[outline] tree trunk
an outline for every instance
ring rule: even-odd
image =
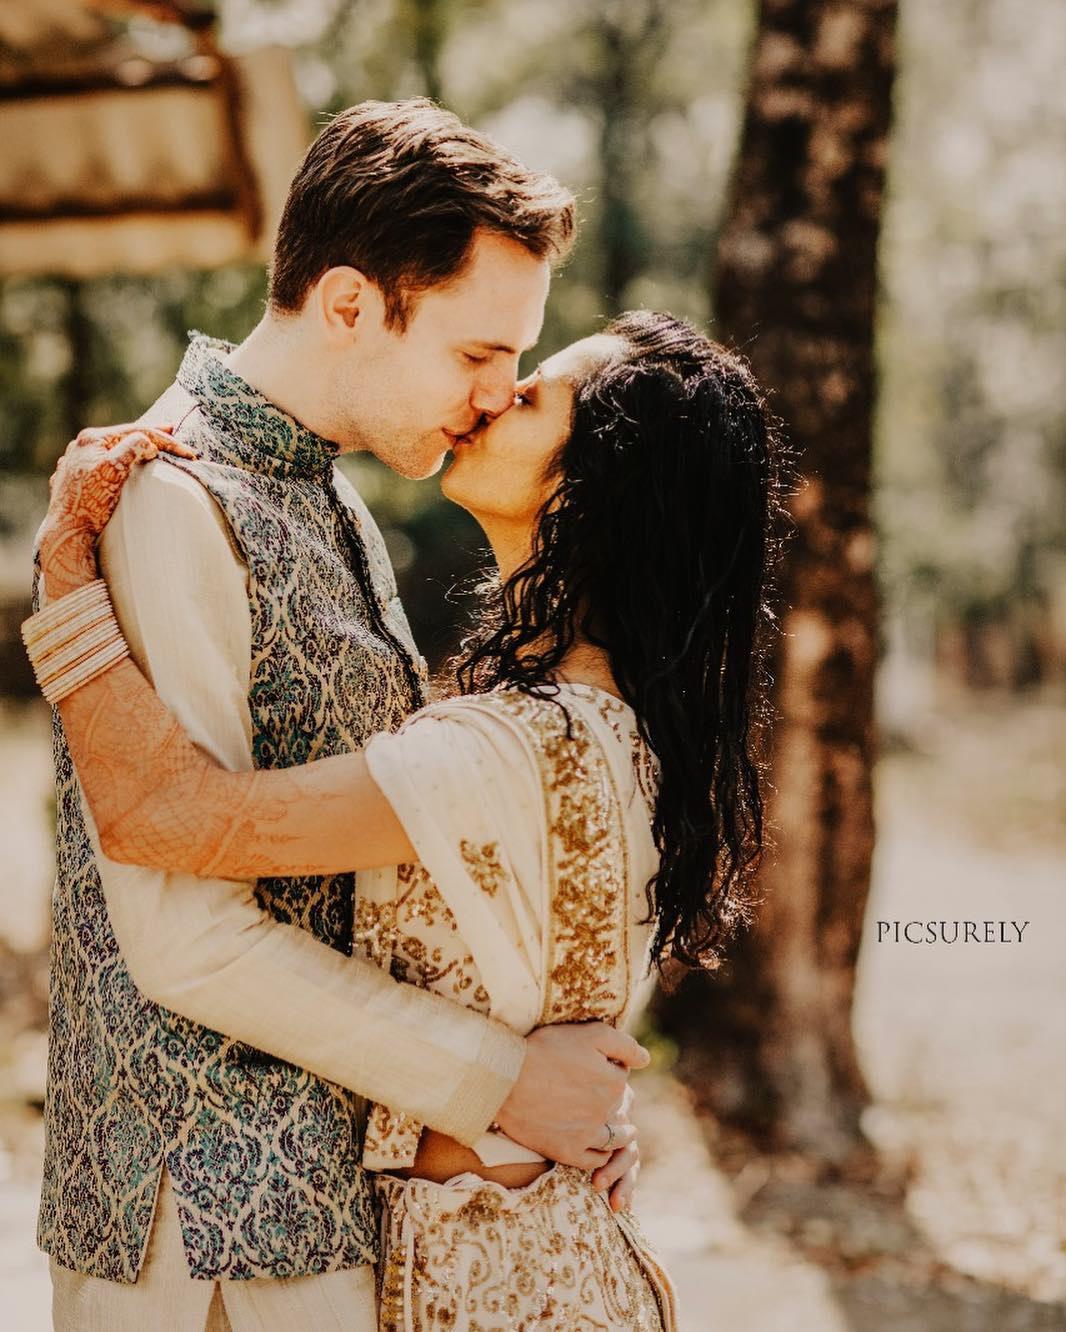
[[[681,1045],[681,1068],[707,1109],[777,1147],[795,1147],[838,1162],[862,1144],[858,1115],[869,1099],[851,1034],[851,1004],[874,842],[871,778],[874,750],[873,683],[877,652],[877,606],[869,494],[875,375],[873,347],[877,241],[890,122],[896,0],[762,0],[741,149],[718,251],[716,294],[717,336],[747,353],[797,453],[804,486],[791,504],[796,526],[782,578],[783,632],[772,668],[777,716],[769,820],[774,841],[759,882],[765,898],[755,927],[735,943],[725,966],[713,978],[692,975],[674,995],[659,997],[659,1017]]]
[[[595,250],[602,264],[601,288],[608,313],[613,316],[626,309],[628,284],[643,271],[647,244],[635,200],[639,175],[648,168],[649,148],[644,87],[646,72],[660,49],[664,30],[663,0],[619,0],[596,9],[594,28],[598,45],[593,99],[600,111],[599,156],[600,164],[598,224],[595,237]]]
[[[439,0],[408,0],[408,7],[414,57],[421,77],[423,95],[439,103],[444,101],[440,61],[447,33],[449,17],[446,6]]]

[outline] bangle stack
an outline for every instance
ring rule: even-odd
[[[48,702],[54,705],[128,655],[129,650],[113,612],[105,580],[98,579],[50,604],[21,624],[21,633],[39,686]]]

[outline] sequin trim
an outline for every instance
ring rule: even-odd
[[[627,1008],[631,979],[629,940],[628,855],[622,807],[607,760],[589,727],[574,711],[567,715],[556,702],[504,691],[492,696],[497,706],[520,722],[532,740],[541,773],[550,846],[547,862],[550,902],[544,952],[546,975],[541,1024],[590,1019],[618,1020]]]

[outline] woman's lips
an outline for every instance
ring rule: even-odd
[[[479,436],[481,428],[479,424],[466,433],[458,434],[447,430],[444,432],[451,439],[453,449],[474,443]]]

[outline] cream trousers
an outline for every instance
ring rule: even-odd
[[[164,1172],[144,1264],[134,1284],[118,1283],[80,1274],[51,1263],[53,1327],[58,1332],[198,1332],[376,1332],[378,1326],[373,1267],[365,1266],[338,1272],[287,1279],[213,1281],[192,1279],[188,1273],[175,1198],[168,1175]]]

